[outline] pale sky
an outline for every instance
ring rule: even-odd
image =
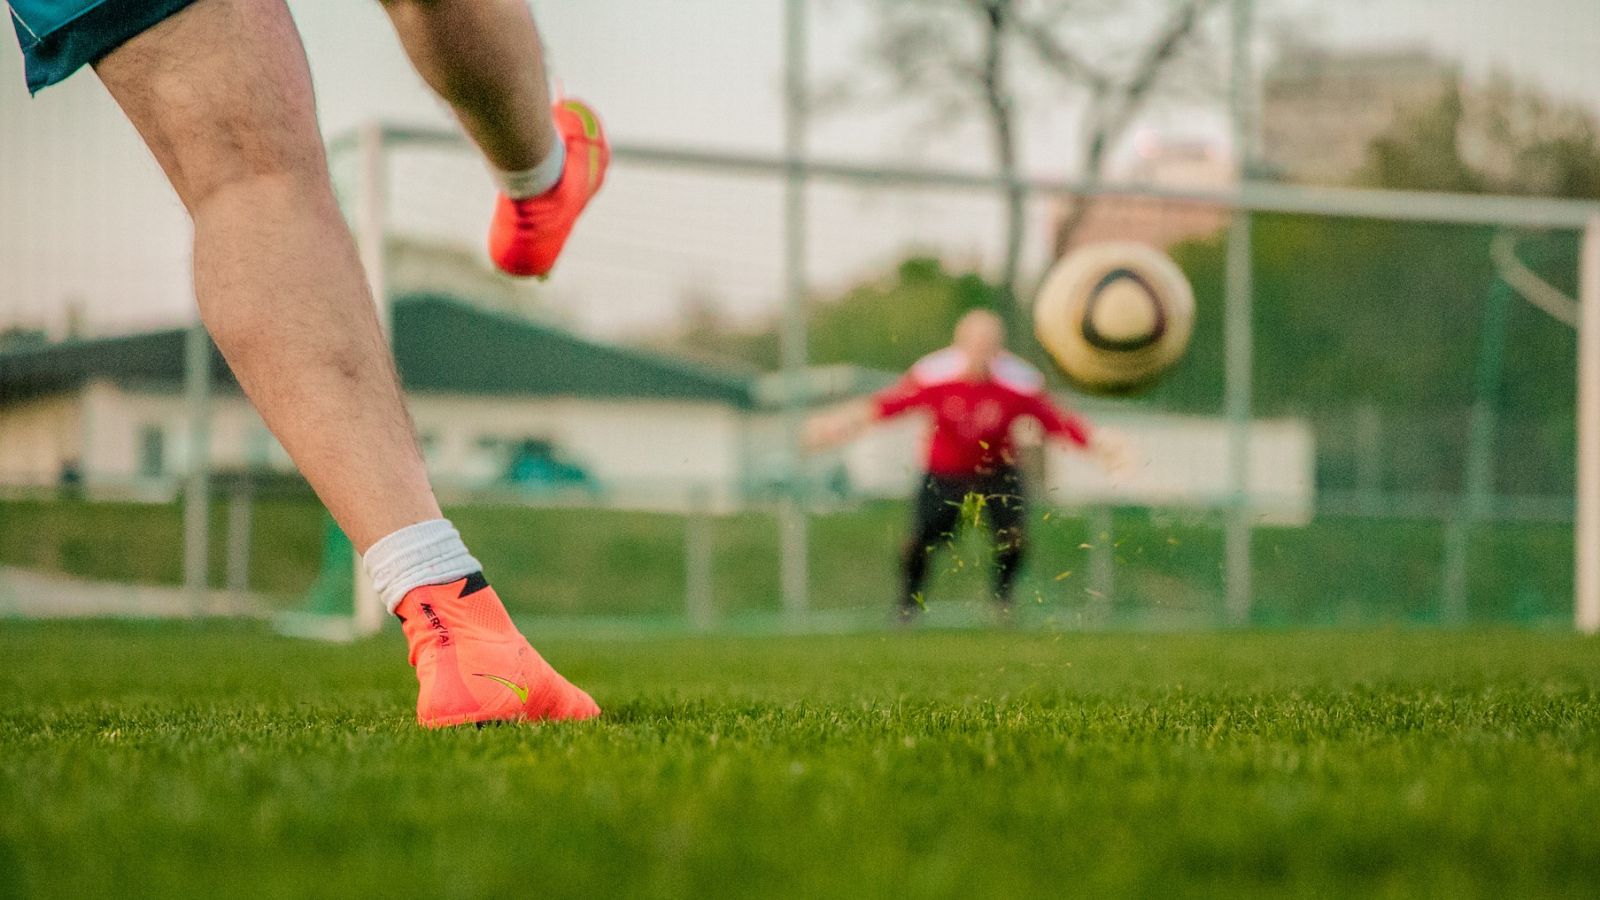
[[[83,306],[90,330],[104,333],[181,321],[191,314],[186,223],[155,166],[89,71],[30,100],[22,86],[20,51],[0,38],[0,327],[17,323],[60,328],[67,301]],[[614,140],[775,153],[781,140],[781,0],[541,0],[535,4],[557,80],[601,109]],[[767,182],[619,167],[548,287],[548,303],[580,328],[602,334],[636,332],[672,321],[687,293],[710,296],[735,315],[760,316],[782,295],[780,189]],[[1365,46],[1424,45],[1463,61],[1471,74],[1501,70],[1600,108],[1600,2],[1575,0],[1257,0],[1263,21],[1290,19],[1326,42]],[[849,283],[916,247],[933,247],[953,259],[981,264],[994,259],[998,221],[993,202],[972,196],[858,192],[824,186],[813,193],[811,268],[825,288]],[[449,120],[411,72],[375,0],[291,0],[312,62],[325,134],[337,134],[369,118],[447,126]],[[472,156],[408,154],[395,162],[393,188],[396,228],[476,247],[489,205],[488,184]],[[984,168],[989,154],[980,132],[958,126],[931,130],[901,111],[874,108],[822,119],[811,135],[812,152],[829,158],[928,162]],[[814,0],[811,62],[819,82],[838,79],[860,56],[862,15],[854,0]],[[1056,107],[1031,109],[1027,137],[1029,168],[1065,175],[1073,109],[1070,97]],[[1224,122],[1212,106],[1153,110],[1144,125],[1187,136],[1221,136]]]

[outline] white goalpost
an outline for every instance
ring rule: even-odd
[[[1588,219],[1582,245],[1578,337],[1577,470],[1575,524],[1575,585],[1574,620],[1577,630],[1589,636],[1600,632],[1600,213]]]

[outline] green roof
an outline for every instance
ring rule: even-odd
[[[123,382],[180,382],[183,377],[185,330],[171,329],[133,335],[96,339],[78,340],[0,351],[0,404],[67,391],[93,379],[103,378]],[[213,372],[217,380],[232,384],[231,375],[213,346]]]
[[[407,391],[517,396],[713,401],[744,409],[755,406],[750,380],[659,354],[588,340],[567,331],[507,314],[488,311],[441,295],[412,295],[396,299],[393,308],[393,343],[398,368]],[[184,361],[184,329],[172,329],[136,335],[66,342],[0,351],[0,404],[69,390],[97,377],[122,382],[182,382]],[[232,376],[213,347],[213,372],[219,383],[233,384]]]

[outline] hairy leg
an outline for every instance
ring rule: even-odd
[[[334,199],[316,117],[310,77],[299,38],[283,0],[200,0],[112,52],[95,66],[99,76],[147,142],[193,219],[195,287],[203,320],[251,401],[360,552],[398,528],[440,516],[352,238]]]
[[[537,165],[550,153],[555,139],[540,40],[526,0],[382,0],[411,61],[431,88],[451,106],[464,128],[494,167],[503,171],[521,171]]]

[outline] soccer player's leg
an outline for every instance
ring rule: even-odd
[[[1008,614],[1012,608],[1015,583],[1026,553],[1026,523],[1027,509],[1025,492],[1019,475],[1013,470],[1002,470],[997,484],[987,491],[985,507],[995,545],[994,597],[1003,614]]]
[[[961,506],[966,488],[955,480],[929,474],[924,479],[912,503],[913,517],[911,535],[905,546],[901,561],[902,587],[896,613],[902,622],[912,620],[925,605],[924,590],[929,566],[936,551],[951,539],[959,525]]]
[[[424,80],[449,104],[497,174],[501,189],[489,237],[490,256],[497,266],[512,275],[544,277],[550,272],[584,208],[601,187],[609,162],[609,147],[597,116],[583,103],[570,99],[551,107],[539,36],[526,0],[382,0],[409,55]]]
[[[200,0],[140,33],[95,63],[97,72],[151,149],[193,219],[195,286],[203,320],[251,401],[356,547],[365,554],[393,611],[415,593],[451,625],[457,618],[477,626],[456,630],[455,653],[437,654],[439,640],[411,634],[413,658],[436,662],[422,676],[426,702],[429,678],[445,678],[453,659],[513,681],[530,673],[544,681],[518,684],[532,699],[554,693],[572,699],[535,708],[487,704],[479,714],[500,718],[593,714],[593,702],[544,667],[525,663],[520,634],[488,613],[492,592],[444,598],[430,587],[475,573],[476,565],[434,499],[351,235],[335,202],[316,120],[310,77],[297,33],[283,0]],[[461,719],[461,703],[452,702],[444,716],[419,706],[425,724]],[[504,664],[489,669],[486,656]]]

